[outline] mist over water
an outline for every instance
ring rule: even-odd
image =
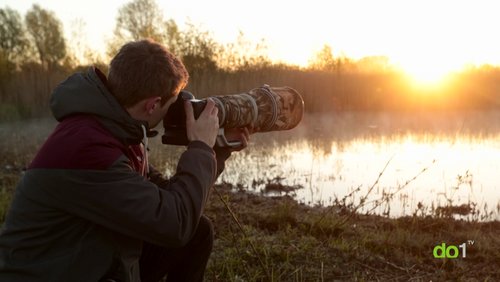
[[[252,137],[252,143],[246,151],[233,155],[219,181],[239,184],[242,188],[257,192],[263,192],[268,184],[279,184],[301,188],[292,193],[299,201],[312,205],[328,205],[343,199],[357,206],[364,196],[366,201],[359,211],[388,215],[394,217],[412,214],[418,210],[418,214],[429,214],[438,207],[467,205],[479,211],[485,220],[500,219],[500,180],[497,176],[500,169],[500,112],[394,114],[384,113],[360,113],[352,112],[332,115],[308,115],[297,128],[289,131],[259,134]]]
[[[432,214],[438,207],[466,205],[480,211],[481,220],[500,220],[500,111],[487,112],[431,113],[408,114],[352,112],[336,113],[328,115],[306,115],[298,127],[288,131],[254,134],[247,149],[234,153],[226,163],[226,169],[218,180],[255,193],[264,193],[269,187],[300,188],[288,193],[299,201],[311,205],[328,205],[343,200],[356,206],[364,198],[365,203],[358,211],[389,215],[395,217],[414,214]],[[52,118],[0,124],[2,167],[10,171],[12,168],[21,169],[30,163],[35,154],[57,123]],[[177,162],[185,147],[163,145],[158,137],[150,141],[150,161],[169,177],[175,173]],[[285,193],[268,189],[267,195],[284,195]]]

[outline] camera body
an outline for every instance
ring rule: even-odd
[[[224,129],[231,128],[240,128],[251,126],[259,132],[263,132],[283,130],[287,130],[295,127],[302,120],[304,109],[304,103],[302,98],[297,91],[289,87],[272,87],[265,85],[244,93],[220,96],[210,96],[218,109],[219,126],[220,130],[217,139],[217,145],[223,147],[237,147],[242,144],[238,142],[231,142],[226,139],[224,133]],[[192,103],[195,120],[199,117],[207,103],[206,99],[196,99],[194,95],[187,91],[181,91],[176,102],[171,105],[163,120],[164,134],[162,137],[162,143],[176,145],[187,145],[189,141],[186,134],[186,114],[184,108],[184,101],[188,100]]]
[[[162,143],[166,144],[179,145],[187,145],[189,142],[186,132],[186,114],[184,108],[184,101],[188,100],[192,103],[193,107],[193,111],[195,119],[199,119],[198,118],[206,105],[206,100],[197,100],[193,94],[187,91],[182,90],[179,94],[177,100],[170,106],[168,111],[163,120],[164,132],[162,139]]]

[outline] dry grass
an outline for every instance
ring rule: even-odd
[[[332,209],[328,207],[311,207],[299,204],[289,197],[264,197],[240,191],[233,193],[230,185],[221,185],[217,187],[223,194],[245,229],[247,236],[241,234],[219,199],[213,195],[206,212],[214,222],[217,231],[215,249],[210,261],[207,276],[209,281],[407,281],[441,281],[445,280],[460,281],[495,281],[500,279],[500,272],[495,264],[500,258],[500,241],[496,235],[500,230],[500,222],[483,223],[459,221],[448,219],[416,216],[396,219],[389,219],[381,216],[352,214],[345,207],[339,206]],[[475,240],[474,245],[467,248],[467,257],[455,259],[437,259],[433,257],[432,251],[435,246],[443,242],[458,245],[468,240]],[[257,254],[250,248],[248,240],[259,246]],[[257,256],[266,263],[267,272],[263,270],[258,261]]]

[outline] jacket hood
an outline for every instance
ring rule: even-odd
[[[97,116],[101,123],[118,139],[126,145],[139,144],[143,138],[143,125],[147,131],[149,127],[147,122],[134,119],[128,113],[118,102],[110,92],[106,86],[106,77],[99,69],[92,67],[85,73],[79,73],[73,74],[55,88],[50,99],[50,108],[55,118],[60,121],[69,116],[77,114],[89,114]]]

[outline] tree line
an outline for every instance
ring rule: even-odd
[[[16,11],[8,7],[0,8],[0,120],[39,116],[48,114],[48,102],[52,89],[71,73],[84,70],[90,65],[95,65],[107,72],[107,62],[123,44],[129,41],[150,38],[165,45],[184,62],[190,74],[188,89],[200,97],[243,92],[263,84],[279,86],[287,85],[295,88],[304,96],[307,112],[326,112],[351,110],[374,111],[479,110],[495,108],[499,100],[500,70],[497,66],[472,67],[449,76],[447,83],[437,88],[422,88],[412,84],[410,79],[390,64],[387,57],[368,57],[356,60],[340,55],[335,56],[331,46],[326,45],[312,57],[307,67],[273,62],[267,55],[266,41],[250,42],[241,32],[235,42],[224,44],[217,42],[210,33],[190,22],[182,30],[173,19],[165,19],[155,0],[131,0],[119,9],[112,38],[107,43],[104,58],[86,46],[78,46],[80,50],[68,44],[63,32],[63,25],[54,13],[35,3],[23,17]]]

